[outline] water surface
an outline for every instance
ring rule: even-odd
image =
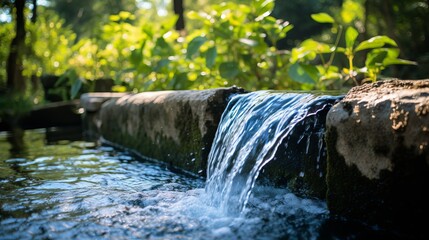
[[[287,190],[266,186],[255,186],[243,212],[239,214],[228,214],[212,203],[211,195],[206,193],[204,180],[169,171],[164,165],[141,160],[126,152],[119,151],[109,147],[81,141],[57,141],[54,145],[47,144],[45,130],[25,131],[25,151],[11,153],[7,150],[11,147],[6,140],[6,133],[0,133],[0,239],[357,239],[362,236],[385,236],[380,230],[360,225],[351,225],[341,220],[332,220],[323,201],[300,198]]]

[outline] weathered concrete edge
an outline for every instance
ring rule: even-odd
[[[94,92],[92,93],[86,93],[81,95],[80,100],[81,107],[84,109],[82,116],[83,135],[84,139],[92,141],[98,140],[100,137],[100,130],[101,122],[99,114],[103,103],[107,101],[112,99],[116,99],[120,98],[129,94],[129,93],[100,92]]]
[[[190,177],[205,179],[200,175],[196,173],[180,168],[178,168],[175,166],[170,165],[167,163],[163,161],[143,155],[141,152],[135,149],[126,147],[119,143],[116,143],[108,140],[100,136],[98,140],[100,144],[104,145],[109,146],[115,149],[126,152],[132,155],[132,156],[136,156],[138,159],[142,159],[149,162],[162,166],[166,167],[168,169],[172,172],[178,173],[186,175]]]
[[[206,172],[208,155],[216,132],[218,123],[231,95],[246,92],[240,88],[233,87],[204,90],[191,90],[169,91],[146,92],[124,96],[120,98],[107,101],[102,105],[99,115],[100,124],[99,131],[103,139],[133,150],[146,158],[156,159],[173,167],[187,171],[205,177]]]
[[[326,138],[328,155],[327,176],[327,203],[331,213],[353,218],[372,223],[398,228],[403,228],[413,233],[420,234],[423,229],[423,220],[429,213],[429,148],[429,80],[400,80],[396,79],[367,84],[353,88],[349,91],[343,100],[333,107],[327,115],[326,128]]]

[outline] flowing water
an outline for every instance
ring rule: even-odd
[[[247,94],[237,95],[231,100],[222,117],[209,158],[207,190],[214,200],[214,204],[219,205],[225,212],[241,212],[246,205],[255,183],[262,168],[275,157],[281,144],[287,145],[282,148],[285,153],[281,158],[294,158],[299,155],[299,151],[293,143],[293,152],[288,148],[290,138],[298,127],[304,122],[312,117],[316,117],[312,125],[307,122],[305,128],[300,128],[298,143],[305,142],[304,154],[309,155],[309,148],[313,149],[313,145],[317,145],[317,152],[314,159],[314,165],[320,164],[320,158],[325,152],[323,143],[324,131],[324,123],[315,129],[319,121],[325,120],[327,112],[340,97],[320,96],[308,93],[273,93],[266,91],[259,91]],[[319,175],[324,182],[322,171]],[[297,162],[302,159],[293,159]]]
[[[49,142],[46,130],[25,131],[23,147],[19,152],[9,144],[7,134],[0,132],[0,239],[347,239],[378,238],[392,235],[379,229],[330,216],[324,201],[298,197],[285,188],[278,188],[257,182],[259,171],[277,156],[276,152],[279,148],[289,153],[287,141],[292,140],[304,145],[303,155],[315,148],[318,152],[315,156],[323,155],[324,147],[320,140],[324,132],[306,133],[305,137],[291,138],[295,130],[304,127],[300,123],[332,105],[336,97],[297,94],[260,92],[232,98],[223,116],[210,156],[207,180],[171,171],[160,163],[144,161],[131,154],[91,142],[58,140]],[[312,121],[313,126],[323,126],[320,122]],[[322,160],[316,157],[315,164]]]

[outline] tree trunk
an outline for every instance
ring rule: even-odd
[[[14,93],[21,93],[25,92],[26,88],[26,84],[24,78],[22,74],[23,66],[23,61],[22,57],[25,44],[25,37],[26,33],[25,28],[25,20],[24,16],[25,0],[15,0],[14,5],[16,16],[16,34],[10,45],[10,52],[7,61],[7,86],[9,90]]]
[[[185,29],[184,12],[184,6],[183,1],[185,0],[174,0],[173,2],[173,6],[175,14],[178,15],[178,19],[175,26],[176,30],[180,31]]]
[[[32,3],[33,7],[32,12],[31,22],[34,23],[37,21],[37,0],[33,0]]]

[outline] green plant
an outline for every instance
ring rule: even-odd
[[[189,42],[187,46],[187,59],[198,62],[205,66],[202,70],[211,78],[218,79],[226,84],[233,84],[242,86],[248,89],[281,88],[291,87],[284,78],[289,55],[287,51],[282,51],[276,48],[277,42],[286,36],[287,32],[293,28],[287,21],[276,19],[270,15],[274,6],[274,0],[253,0],[250,5],[238,4],[231,2],[213,5],[211,11],[203,12],[189,12],[188,18],[202,23],[202,28],[194,32],[187,38]]]
[[[65,73],[60,76],[52,89],[50,89],[48,93],[60,95],[63,100],[70,100],[74,99],[79,96],[79,93],[83,86],[86,82],[83,78],[79,77],[75,69],[68,69]]]
[[[26,40],[26,44],[28,49],[24,63],[25,64],[24,75],[28,77],[32,75],[41,76],[44,74],[62,75],[69,67],[68,61],[72,53],[71,49],[77,35],[73,33],[70,28],[64,25],[64,21],[54,12],[40,7],[38,20],[34,23],[27,22],[28,35]]]
[[[14,24],[10,23],[0,23],[0,91],[1,89],[6,87],[6,80],[7,76],[6,71],[6,64],[9,53],[10,43],[15,35],[9,34],[14,31]]]
[[[345,31],[342,37],[344,26],[333,19],[333,17],[326,13],[318,13],[310,16],[317,22],[332,24],[336,30],[336,39],[334,44],[329,44],[320,42],[313,39],[308,39],[304,41],[296,48],[292,49],[291,60],[291,64],[289,68],[289,74],[293,80],[314,85],[322,89],[328,85],[338,81],[346,81],[350,79],[357,85],[366,81],[376,81],[383,70],[387,67],[394,64],[416,64],[414,61],[399,59],[399,50],[395,41],[387,36],[376,36],[364,41],[358,41],[359,32],[356,27],[348,26]],[[357,16],[356,12],[343,10],[341,14],[344,22],[349,23]],[[334,61],[336,54],[340,54],[346,58],[346,63],[344,67],[334,65]],[[359,67],[354,61],[358,54],[364,54],[364,65]],[[347,5],[347,9],[355,9],[356,5],[350,5],[352,1],[346,1]],[[339,46],[340,41],[343,37],[345,44],[343,48]]]

